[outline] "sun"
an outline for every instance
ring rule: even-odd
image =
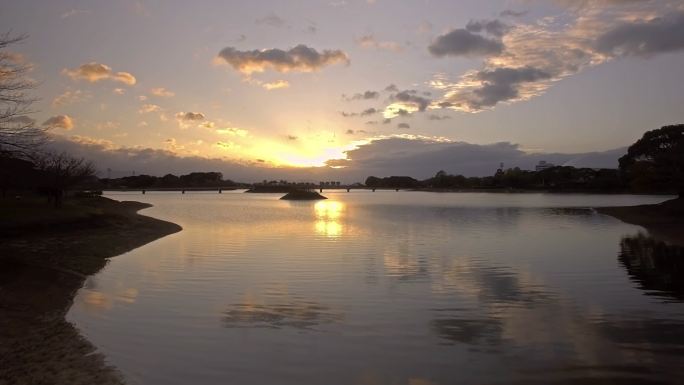
[[[359,145],[366,143],[364,140],[351,142],[346,144],[340,144],[318,137],[311,138],[313,139],[301,138],[296,144],[266,143],[262,146],[257,147],[256,152],[260,154],[262,158],[270,159],[272,163],[279,166],[303,168],[310,167],[327,167],[330,160],[343,159],[348,159],[348,151],[358,148]]]

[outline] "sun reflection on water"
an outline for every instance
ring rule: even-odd
[[[315,230],[317,234],[332,238],[340,236],[344,229],[341,219],[345,211],[345,204],[339,201],[326,200],[322,201],[318,201],[314,206],[316,220],[315,225]]]

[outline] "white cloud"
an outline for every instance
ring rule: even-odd
[[[395,52],[399,52],[403,51],[403,47],[400,43],[392,41],[378,41],[373,34],[369,34],[360,37],[356,39],[356,43],[363,48]]]
[[[75,103],[89,99],[91,95],[80,90],[66,90],[65,92],[55,97],[52,102],[52,107],[60,107]]]
[[[69,18],[73,16],[92,13],[91,12],[90,10],[80,9],[71,9],[71,10],[64,12],[59,16],[63,19]]]
[[[277,81],[262,83],[262,87],[268,90],[274,90],[286,88],[290,87],[290,83],[288,81],[284,80],[275,80]]]
[[[159,112],[163,110],[160,106],[153,104],[145,104],[137,111],[141,114],[146,113]]]
[[[159,87],[157,88],[152,88],[150,91],[151,94],[158,97],[163,97],[167,98],[175,96],[175,93],[166,89],[167,88]]]
[[[225,128],[221,128],[216,130],[216,133],[226,135],[241,137],[247,137],[250,131],[243,129],[231,127],[227,127]]]

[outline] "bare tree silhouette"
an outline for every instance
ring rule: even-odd
[[[35,87],[37,83],[27,76],[32,67],[19,55],[9,50],[8,48],[27,39],[27,35],[12,36],[10,32],[0,35],[0,154],[9,155],[17,157],[26,157],[30,155],[42,144],[46,141],[46,128],[39,125],[30,116],[34,111],[30,108],[37,99],[29,94]]]
[[[36,168],[45,174],[45,188],[50,196],[54,201],[55,207],[61,207],[65,190],[66,190],[88,180],[95,175],[95,168],[93,164],[83,158],[77,158],[70,155],[65,152],[59,153],[48,152],[35,156],[35,162]]]

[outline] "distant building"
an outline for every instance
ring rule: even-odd
[[[555,167],[555,165],[542,160],[535,166],[535,171],[539,172],[550,168]]]
[[[499,175],[503,174],[504,170],[504,163],[502,162],[501,161],[500,166],[497,170],[495,174],[495,175]]]

